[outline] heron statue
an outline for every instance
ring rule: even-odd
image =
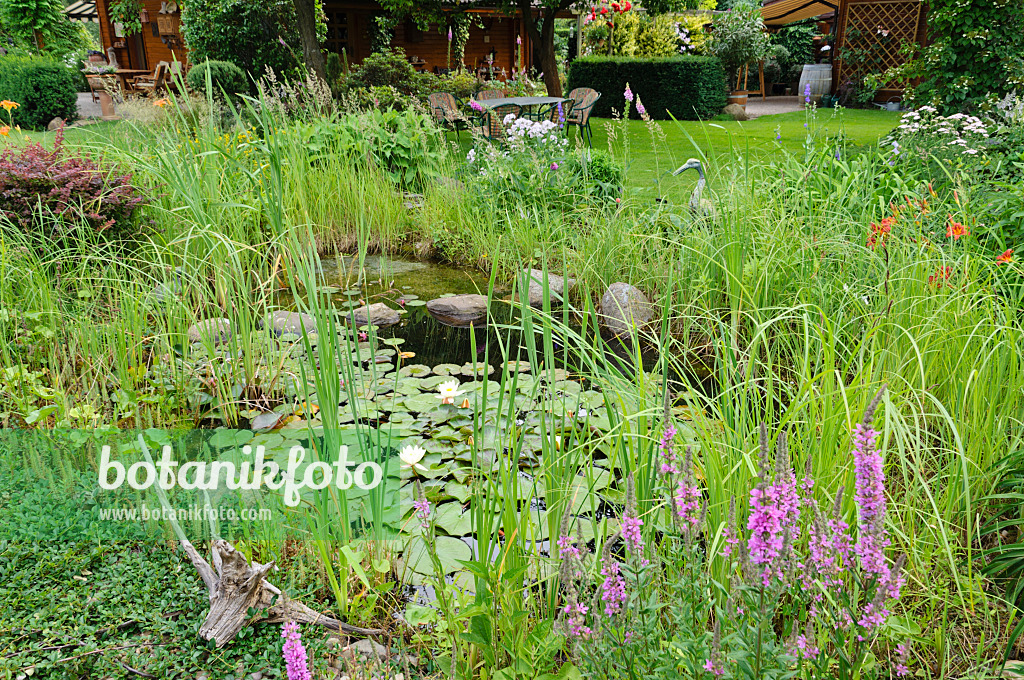
[[[699,178],[689,200],[689,206],[691,211],[695,216],[704,217],[713,220],[716,218],[716,210],[713,203],[710,200],[703,197],[703,193],[706,183],[706,177],[701,163],[698,159],[690,158],[681,166],[672,173],[673,177],[693,168],[697,171]]]

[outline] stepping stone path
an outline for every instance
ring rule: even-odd
[[[190,343],[211,342],[214,344],[219,344],[228,340],[231,336],[231,321],[225,318],[216,318],[201,321],[191,326],[187,331],[187,336]]]
[[[601,322],[604,327],[615,335],[631,331],[647,324],[654,316],[655,308],[640,290],[626,283],[617,282],[610,285],[602,297],[600,305],[601,317]]]
[[[486,317],[488,306],[488,301],[486,296],[475,294],[464,294],[443,298],[438,298],[427,302],[426,309],[432,316],[443,324],[455,327],[467,327],[477,321]]]
[[[393,309],[381,302],[357,308],[352,313],[353,322],[358,326],[371,325],[381,327],[388,327],[399,323],[401,317],[398,311]]]
[[[302,335],[304,330],[309,334],[316,334],[317,330],[315,319],[310,314],[291,312],[279,310],[272,313],[267,320],[267,325],[274,334],[279,337],[286,334]]]

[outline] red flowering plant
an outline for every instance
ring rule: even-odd
[[[617,16],[631,11],[634,7],[630,0],[612,0],[608,2],[600,2],[592,6],[590,12],[584,15],[584,25],[589,27],[587,33],[587,41],[596,42],[598,46],[606,47],[608,56],[614,54],[614,31]],[[601,25],[597,24],[600,19]]]
[[[132,183],[132,174],[120,174],[99,164],[88,156],[69,152],[64,145],[62,130],[58,129],[52,150],[38,144],[0,150],[0,221],[7,221],[26,232],[40,235],[48,239],[61,239],[84,227],[109,236],[126,237],[137,231],[139,208],[149,201]]]

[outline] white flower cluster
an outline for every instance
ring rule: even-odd
[[[904,114],[897,129],[899,137],[919,137],[932,139],[941,138],[940,142],[950,147],[960,147],[963,155],[977,155],[980,151],[981,141],[991,136],[987,125],[979,118],[960,113],[952,114],[948,116],[939,116],[936,107],[926,105]]]
[[[519,148],[528,140],[543,145],[563,146],[568,144],[567,138],[559,134],[560,125],[549,120],[535,121],[525,118],[518,118],[513,114],[509,114],[502,120],[506,127],[510,145],[514,148]]]

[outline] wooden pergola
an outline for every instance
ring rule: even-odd
[[[903,64],[907,58],[900,51],[906,43],[926,44],[927,36],[926,15],[923,0],[765,0],[761,12],[766,26],[776,27],[816,18],[831,18],[835,50],[833,54],[833,92],[847,80],[858,81],[870,72],[879,73]],[[878,95],[884,98],[898,96],[909,83],[890,81],[883,83]],[[869,60],[844,58],[844,54],[871,55]]]

